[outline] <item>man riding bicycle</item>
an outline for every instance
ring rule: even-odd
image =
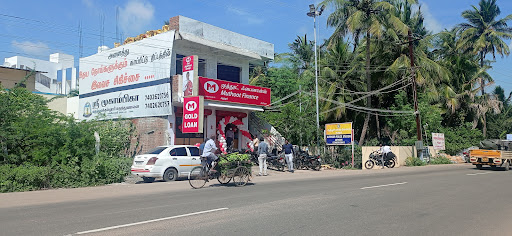
[[[203,152],[201,155],[202,159],[206,159],[207,164],[212,167],[209,169],[213,172],[218,158],[215,154],[215,152],[217,149],[217,148],[214,141],[216,136],[215,135],[211,135],[209,140],[205,143],[204,147]]]

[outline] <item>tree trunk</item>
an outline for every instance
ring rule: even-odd
[[[360,138],[359,143],[360,147],[361,146],[364,144],[365,138],[366,133],[368,128],[368,124],[370,119],[370,114],[368,113],[365,119],[364,124],[362,129]]]
[[[366,35],[366,72],[367,92],[371,92],[371,84],[370,63],[370,32],[371,31],[367,30]],[[370,118],[370,114],[368,113],[365,119],[360,139],[359,144],[359,145],[363,145],[364,143],[365,137],[368,127]],[[371,107],[371,96],[367,96],[367,102],[366,107],[369,108]]]
[[[484,95],[484,91],[485,81],[483,77],[481,77],[480,80],[480,85],[481,93],[482,97]],[[482,50],[480,57],[480,65],[482,69],[484,65],[484,53]]]
[[[482,132],[485,139],[487,137],[486,132],[487,134],[486,118],[486,113],[484,113],[483,116],[483,125]]]
[[[376,121],[377,130],[376,130],[377,132],[377,136],[379,141],[381,141],[381,137],[380,128],[379,116],[377,115],[375,115]]]

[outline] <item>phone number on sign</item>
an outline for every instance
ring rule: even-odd
[[[145,99],[148,100],[157,100],[167,98],[169,97],[169,93],[167,92],[163,92],[161,93],[145,95]]]
[[[169,101],[163,101],[161,102],[157,102],[147,103],[145,104],[145,108],[160,108],[169,107],[170,103]]]

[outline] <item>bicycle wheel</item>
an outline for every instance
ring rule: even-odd
[[[236,168],[234,173],[233,180],[236,186],[242,186],[246,185],[249,180],[249,170],[244,166],[240,166]]]
[[[207,182],[208,176],[204,167],[200,166],[197,166],[192,169],[188,176],[189,184],[195,189],[202,188],[205,184]]]
[[[218,176],[217,179],[218,180],[220,184],[228,184],[232,179],[232,177],[229,177],[223,174],[222,174]]]
[[[375,163],[371,160],[367,160],[365,163],[365,168],[368,169],[372,169],[374,167]]]

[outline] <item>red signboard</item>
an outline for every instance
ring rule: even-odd
[[[238,83],[214,79],[202,77],[199,77],[199,95],[205,96],[203,97],[208,100],[213,100],[227,102],[262,106],[266,106],[270,105],[271,101],[271,89],[267,88],[254,86]]]
[[[183,96],[190,96],[194,95],[194,85],[195,81],[197,81],[195,78],[197,74],[197,58],[194,56],[183,57],[182,67],[183,77],[182,87],[183,85]]]
[[[193,97],[185,97],[184,99],[183,112],[182,133],[203,133],[203,115],[204,117],[203,96],[195,96]]]

